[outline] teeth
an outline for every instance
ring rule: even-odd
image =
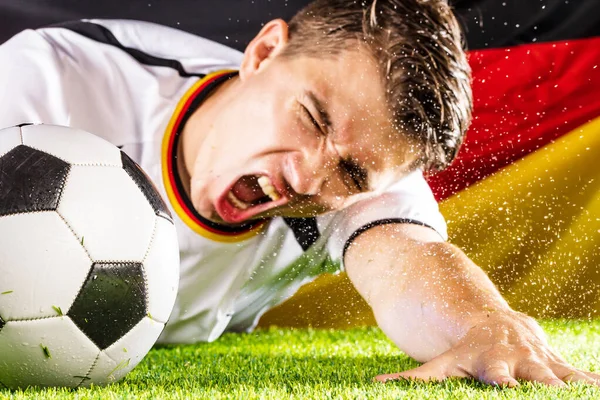
[[[258,182],[264,194],[270,198],[273,201],[279,200],[281,197],[272,184],[269,178],[265,176],[258,177]],[[251,205],[239,199],[230,191],[227,195],[228,200],[236,207],[239,209],[244,210],[248,209]]]
[[[230,191],[227,196],[230,201],[238,208],[244,210],[246,210],[249,206],[248,204],[240,200]]]
[[[267,176],[262,176],[258,178],[258,182],[263,191],[265,195],[269,196],[270,199],[274,201],[279,200],[281,196],[279,194],[275,189],[270,180]]]

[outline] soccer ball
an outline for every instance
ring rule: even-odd
[[[14,388],[32,386],[64,386],[73,387],[105,384],[119,380],[138,364],[151,348],[161,333],[174,305],[179,280],[179,252],[173,220],[163,200],[139,166],[115,146],[94,135],[80,130],[50,125],[23,125],[0,130],[0,387]]]

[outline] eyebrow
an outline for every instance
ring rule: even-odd
[[[314,92],[308,90],[307,95],[308,97],[313,104],[319,115],[319,117],[323,124],[330,130],[334,130],[332,120],[325,106],[326,103],[319,98]]]

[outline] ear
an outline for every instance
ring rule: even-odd
[[[288,26],[286,22],[281,19],[276,19],[267,23],[249,44],[246,48],[239,72],[241,81],[261,70],[280,53],[288,42]]]

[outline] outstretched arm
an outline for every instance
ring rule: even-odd
[[[359,292],[371,306],[379,326],[405,353],[425,364],[412,370],[376,377],[382,381],[401,377],[428,380],[441,380],[453,376],[464,377],[469,376],[491,384],[514,386],[518,384],[517,379],[536,381],[551,385],[562,386],[568,381],[600,382],[600,375],[579,370],[571,366],[548,346],[543,330],[532,318],[511,309],[484,272],[459,249],[441,239],[432,229],[415,225],[401,224],[386,224],[369,229],[356,238],[345,254],[345,266],[349,277]]]

